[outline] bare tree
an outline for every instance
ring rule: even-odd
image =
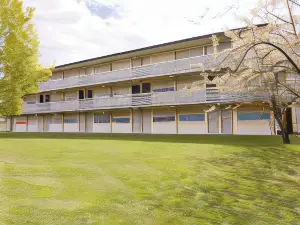
[[[217,77],[234,78],[233,84],[235,92],[241,92],[260,93],[265,92],[269,94],[269,104],[274,113],[275,118],[281,130],[283,141],[285,144],[290,143],[287,127],[286,114],[287,107],[291,107],[292,103],[300,99],[300,43],[299,39],[300,17],[293,15],[300,11],[299,0],[266,0],[260,2],[256,9],[251,10],[251,18],[239,17],[247,26],[241,29],[225,31],[225,35],[231,39],[232,43],[232,48],[224,52],[217,52],[217,47],[219,43],[218,37],[213,35],[212,40],[215,51],[215,56],[218,63],[215,68],[204,68],[203,72],[208,73]],[[255,25],[255,22],[260,22],[260,25]]]

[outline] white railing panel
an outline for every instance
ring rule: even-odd
[[[201,65],[203,65],[205,69],[211,68],[215,68],[221,61],[224,57],[220,56],[216,59],[213,55],[203,55],[205,56],[200,56],[189,58],[164,62],[125,69],[113,71],[105,72],[97,74],[69,78],[61,80],[56,80],[45,82],[39,83],[39,89],[41,92],[46,91],[69,88],[91,85],[101,84],[111,82],[116,82],[121,81],[141,78],[146,77],[154,77],[182,73],[199,71],[203,69]]]
[[[210,93],[203,89],[204,90],[192,91],[185,91],[163,92],[149,93],[145,94],[125,95],[82,100],[78,100],[46,103],[28,105],[26,104],[23,105],[23,114],[49,113],[75,111],[95,110],[119,108],[142,107],[152,106],[177,105],[211,103],[224,102],[222,103],[253,101],[268,101],[268,93],[256,95],[245,93],[234,93],[222,92]]]

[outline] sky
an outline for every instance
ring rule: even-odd
[[[215,32],[218,32],[228,28],[235,28],[245,26],[237,19],[237,15],[244,15],[257,5],[257,0],[139,0],[24,0],[24,5],[36,8],[33,21],[39,37],[40,43],[40,62],[45,66],[53,65],[56,66],[68,63],[105,55],[139,48]]]

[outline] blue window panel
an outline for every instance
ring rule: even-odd
[[[77,123],[77,121],[78,123],[77,118],[64,118],[64,123]]]
[[[170,122],[175,121],[175,116],[156,116],[158,117],[153,117],[153,122]]]
[[[238,116],[238,121],[255,120],[270,120],[270,114],[268,113],[263,113],[263,114],[258,112],[256,113],[239,113]]]
[[[119,117],[117,118],[113,118],[112,122],[117,123],[130,123],[130,118],[128,117],[121,117],[123,118]]]
[[[203,114],[181,114],[183,115],[179,115],[179,121],[205,121],[205,115]]]
[[[27,104],[36,104],[36,102],[32,101],[28,101]]]
[[[174,91],[174,87],[168,87],[168,88],[154,89],[153,92],[163,92]]]
[[[110,123],[110,115],[100,114],[94,114],[94,123]]]

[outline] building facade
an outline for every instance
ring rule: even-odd
[[[276,133],[275,121],[272,113],[265,102],[268,97],[263,93],[256,95],[250,93],[234,94],[227,85],[221,85],[214,83],[213,77],[204,78],[200,74],[203,69],[212,67],[218,63],[214,56],[210,35],[202,36],[111,55],[68,64],[56,67],[51,78],[47,82],[39,83],[39,93],[25,96],[22,115],[13,117],[10,123],[12,132],[72,132],[95,133],[135,133],[158,134],[229,134],[272,135]],[[289,123],[292,127],[292,132],[300,132],[300,108],[292,108],[289,113]],[[220,40],[218,51],[223,51],[231,47],[231,42],[221,33],[217,33]],[[221,109],[213,110],[213,105],[222,105]]]

